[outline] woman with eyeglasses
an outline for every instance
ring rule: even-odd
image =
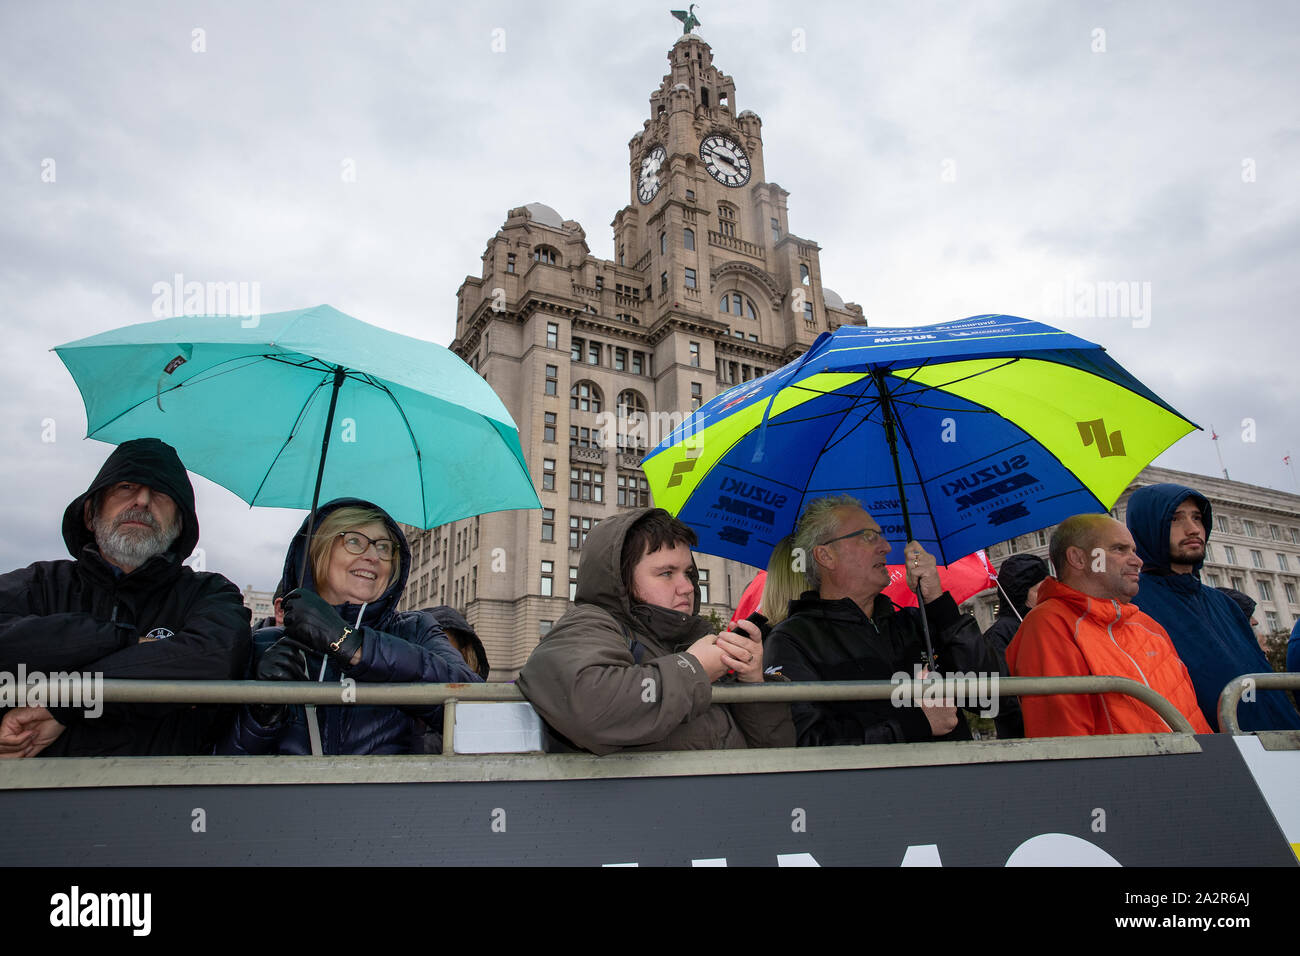
[[[289,547],[284,566],[283,626],[259,629],[254,635],[250,677],[259,680],[320,681],[337,687],[344,678],[361,682],[481,682],[431,616],[397,611],[410,569],[410,550],[401,531],[391,517],[376,505],[357,499],[337,499],[319,507],[310,541],[305,520]],[[243,706],[221,754],[389,754],[411,752],[416,717],[435,726],[441,725],[441,707],[302,706],[254,704]]]

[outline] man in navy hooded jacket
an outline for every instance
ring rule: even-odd
[[[1126,519],[1144,564],[1135,603],[1165,628],[1190,674],[1202,713],[1214,724],[1218,713],[1218,696],[1226,684],[1239,675],[1272,672],[1241,608],[1228,596],[1200,582],[1199,577],[1212,520],[1210,501],[1189,487],[1164,482],[1139,489],[1130,497]],[[1281,691],[1257,691],[1255,702],[1242,701],[1238,708],[1239,722],[1245,731],[1300,729],[1300,715]]]

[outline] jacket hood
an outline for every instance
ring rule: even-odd
[[[476,672],[486,681],[490,671],[490,666],[483,643],[466,619],[461,613],[451,606],[442,605],[435,607],[421,609],[420,613],[426,614],[435,619],[445,632],[456,632],[458,639],[469,643],[474,650],[479,664]]]
[[[576,602],[594,604],[614,615],[617,619],[634,622],[653,633],[665,625],[682,624],[699,614],[700,594],[697,575],[692,566],[692,577],[694,581],[694,601],[691,615],[645,604],[634,604],[623,583],[621,557],[624,541],[633,524],[651,510],[647,508],[628,511],[601,520],[589,534],[581,552],[575,597]]]
[[[83,549],[94,541],[93,532],[86,527],[84,516],[85,503],[101,490],[123,481],[139,483],[167,494],[175,503],[182,525],[178,537],[168,550],[182,562],[192,553],[200,535],[193,488],[187,473],[173,447],[155,438],[141,438],[122,443],[110,454],[86,492],[74,499],[65,510],[62,527],[64,541],[73,557],[80,558]]]
[[[1210,501],[1191,488],[1173,483],[1160,483],[1137,489],[1129,499],[1126,516],[1127,527],[1134,538],[1137,552],[1144,564],[1144,571],[1159,569],[1170,570],[1170,531],[1174,512],[1181,503],[1189,498],[1193,499],[1200,509],[1204,525],[1207,545],[1213,523]],[[1203,563],[1203,558],[1193,564],[1193,572],[1198,573]]]
[[[366,605],[364,624],[378,626],[394,613],[405,589],[411,566],[411,551],[403,533],[391,516],[372,502],[356,498],[338,498],[319,506],[316,513],[315,527],[319,527],[323,519],[333,511],[346,506],[355,506],[378,509],[383,515],[385,524],[398,545],[401,558],[401,568],[396,579],[377,600]],[[303,574],[302,587],[316,591],[311,562],[307,560],[305,570],[303,560],[309,546],[307,527],[311,517],[310,512],[294,536],[287,551],[280,586],[284,595],[298,587],[299,573]],[[354,624],[362,605],[346,603],[335,607],[347,623]]]
[[[1040,557],[1030,554],[1015,554],[1007,558],[1001,565],[997,577],[1001,590],[1005,592],[1007,600],[999,602],[998,617],[1015,617],[1017,610],[1021,619],[1028,613],[1027,601],[1029,589],[1049,576],[1049,569],[1046,562]]]

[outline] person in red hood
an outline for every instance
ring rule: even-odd
[[[1140,681],[1170,701],[1191,723],[1196,733],[1212,733],[1199,708],[1188,672],[1164,629],[1131,602],[1138,590],[1142,564],[1126,526],[1105,515],[1087,514],[1071,517],[1056,527],[1049,553],[1058,578],[1047,577],[1039,589],[1037,605],[1028,613],[1007,650],[1007,661],[1013,677],[1113,675]],[[1171,728],[1149,706],[1123,694],[1020,696],[1027,737],[1169,732]]]

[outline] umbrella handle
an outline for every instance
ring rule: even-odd
[[[925,647],[927,669],[933,670],[937,663],[932,647],[932,643],[928,623],[928,618],[925,608],[925,603],[921,593],[921,582],[918,576],[914,590],[917,598],[917,606],[920,613]]]

